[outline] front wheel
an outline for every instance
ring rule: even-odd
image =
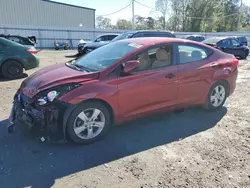
[[[218,81],[212,86],[208,94],[207,99],[205,106],[206,109],[212,111],[214,111],[220,109],[224,104],[226,100],[228,91],[228,87],[226,83],[222,81]]]
[[[76,143],[82,143],[84,144],[91,143],[102,137],[105,134],[109,127],[111,120],[110,122],[111,117],[110,113],[106,107],[102,103],[98,102],[88,102],[80,105],[73,111],[68,120],[67,125],[67,132],[70,139],[71,140]]]

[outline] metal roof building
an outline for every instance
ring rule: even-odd
[[[60,3],[48,0],[0,0],[0,24],[8,25],[29,26],[42,26],[65,27],[77,27],[81,26],[83,28],[95,28],[95,9]]]

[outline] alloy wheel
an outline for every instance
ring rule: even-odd
[[[101,110],[94,108],[88,108],[80,113],[76,118],[74,122],[74,131],[77,136],[82,139],[87,140],[92,139],[99,135],[102,131],[105,125],[105,118],[104,114]]]
[[[225,99],[226,95],[226,91],[224,86],[222,85],[217,85],[213,90],[211,93],[210,99],[212,106],[217,107],[218,107],[222,104]]]

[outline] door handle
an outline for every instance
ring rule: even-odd
[[[176,77],[176,75],[172,73],[169,74],[164,77],[170,79],[171,79],[175,77]]]
[[[214,63],[209,66],[213,67],[217,67],[219,65],[216,63]]]

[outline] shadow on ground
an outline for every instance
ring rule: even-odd
[[[55,180],[71,174],[104,164],[130,155],[179,140],[209,129],[216,125],[227,112],[226,107],[216,112],[206,112],[198,108],[191,108],[180,114],[170,113],[166,115],[160,115],[147,118],[128,123],[112,128],[104,139],[91,145],[78,145],[68,144],[56,145],[39,143],[25,134],[19,132],[8,135],[6,129],[7,120],[2,121],[0,125],[0,177],[1,187],[23,187],[30,186],[36,188],[50,187],[54,184]]]
[[[28,77],[28,74],[24,73],[23,75],[17,78],[13,79],[9,79],[5,78],[1,75],[0,76],[0,82],[6,82],[11,80],[15,80],[22,79]]]

